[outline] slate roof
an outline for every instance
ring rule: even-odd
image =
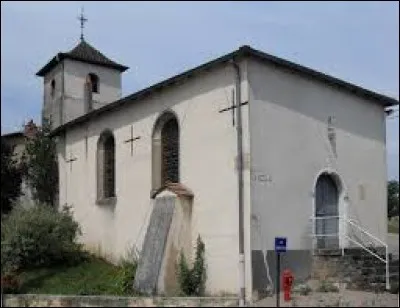
[[[122,72],[128,69],[128,67],[117,63],[108,58],[99,51],[84,40],[80,40],[82,41],[70,51],[65,53],[60,52],[54,57],[43,67],[35,75],[42,77],[61,61],[61,60],[66,59],[70,59],[92,64],[94,64],[106,67],[113,68]]]
[[[279,68],[285,69],[308,78],[321,82],[337,89],[374,102],[380,105],[384,108],[396,105],[399,105],[399,101],[394,98],[374,92],[356,85],[339,79],[284,59],[268,54],[245,45],[230,53],[206,63],[177,75],[134,93],[81,116],[56,128],[52,133],[53,136],[57,135],[69,128],[105,113],[117,110],[123,107],[164,88],[172,86],[196,75],[200,73],[230,62],[236,60],[246,57],[252,58],[268,64],[273,65]]]

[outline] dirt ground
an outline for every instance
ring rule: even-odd
[[[381,293],[376,293],[357,291],[344,290],[337,293],[329,293],[313,292],[306,296],[303,296],[298,294],[294,294],[290,302],[283,302],[283,294],[281,294],[280,305],[282,307],[398,307],[399,301],[399,294]],[[276,307],[276,297],[272,296],[263,299],[253,304],[252,307]]]

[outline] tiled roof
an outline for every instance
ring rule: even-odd
[[[36,75],[43,76],[55,66],[63,59],[70,59],[103,66],[113,68],[118,70],[122,72],[129,68],[115,62],[108,58],[99,51],[84,40],[82,40],[79,44],[70,51],[65,53],[59,53],[52,59],[42,68],[38,72]]]
[[[169,191],[175,194],[180,197],[185,197],[189,198],[189,199],[194,197],[194,195],[192,191],[181,183],[174,183],[168,182],[159,189],[152,194],[152,198],[154,198],[159,194],[164,191]]]

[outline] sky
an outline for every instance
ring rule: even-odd
[[[27,2],[1,1],[1,134],[20,130],[24,122],[31,119],[40,124],[42,101],[42,79],[34,74],[58,52],[68,51],[77,45],[81,33],[78,18],[82,5],[88,21],[85,26],[85,37],[88,42],[112,59],[131,68],[122,75],[122,95],[127,95],[234,50],[243,45],[247,45],[392,97],[399,99],[399,5],[398,1],[386,2],[232,2],[123,2],[113,1],[107,2],[93,1]],[[389,179],[399,179],[399,129],[398,107],[395,112],[386,123],[388,174]]]

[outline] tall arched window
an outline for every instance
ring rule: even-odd
[[[107,130],[101,134],[98,142],[97,151],[97,199],[101,200],[113,197],[115,197],[115,140],[113,135],[111,131]]]
[[[99,78],[96,74],[92,73],[90,73],[89,76],[91,84],[91,88],[93,93],[98,93],[99,91]]]
[[[154,127],[152,141],[152,183],[153,193],[169,182],[176,183],[180,183],[180,173],[179,160],[180,156],[179,135],[179,126],[177,118],[174,113],[169,111],[162,114],[158,119]]]

